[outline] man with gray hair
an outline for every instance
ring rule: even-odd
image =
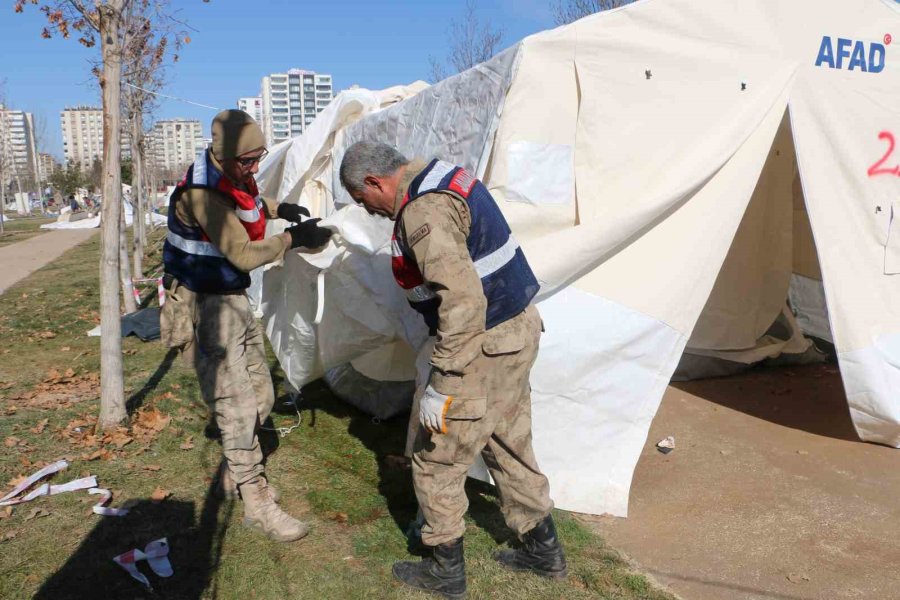
[[[540,287],[501,212],[485,186],[464,169],[436,159],[429,162],[406,160],[397,150],[385,144],[360,142],[347,149],[340,168],[340,180],[353,199],[369,212],[395,221],[392,243],[392,271],[412,307],[423,316],[432,336],[436,336],[429,380],[419,407],[420,424],[412,461],[414,487],[424,518],[422,541],[432,554],[421,562],[400,561],[393,566],[394,576],[410,586],[460,599],[466,591],[463,551],[464,515],[468,505],[464,489],[466,474],[480,452],[497,485],[505,520],[523,542],[523,548],[500,551],[495,557],[505,567],[555,578],[565,578],[568,569],[552,520],[548,481],[539,469],[532,448],[529,374],[537,354],[542,325],[538,310],[530,303]]]

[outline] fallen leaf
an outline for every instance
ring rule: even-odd
[[[4,444],[7,448],[11,448],[17,445],[21,441],[20,439],[13,436],[9,437],[8,437],[4,440]]]
[[[31,433],[38,434],[42,434],[47,425],[50,419],[46,418],[39,422],[36,426],[30,429]]]
[[[6,408],[5,413],[8,417],[10,415],[14,415],[17,411],[18,410],[16,406],[10,406]]]
[[[133,438],[127,434],[127,430],[120,428],[104,437],[105,442],[114,444],[119,450],[133,441]]]
[[[65,372],[65,377],[69,378],[74,377],[75,373],[73,369],[72,368],[68,368]]]
[[[82,455],[81,459],[88,461],[98,460],[99,459],[108,460],[110,456],[110,452],[106,448],[102,448],[90,454],[86,455]]]
[[[38,338],[47,339],[51,339],[56,337],[57,335],[55,332],[47,330],[36,334]]]
[[[342,523],[347,523],[348,519],[348,514],[341,512],[335,512],[331,517],[331,519],[337,522]]]
[[[787,579],[792,583],[798,584],[804,582],[810,581],[809,575],[803,574],[791,573],[787,575]]]
[[[40,508],[34,508],[24,519],[24,521],[28,521],[37,518],[48,516],[50,515],[50,512],[44,509]]]
[[[0,539],[0,541],[5,541],[13,539],[17,536],[18,532],[16,531],[7,531]]]
[[[158,465],[144,465],[142,468],[145,470],[154,472],[159,471],[160,471],[162,467]]]
[[[8,518],[12,515],[13,511],[13,507],[11,506],[6,506],[0,514],[0,519],[3,519]]]
[[[64,352],[67,352],[71,350],[72,349],[68,346],[63,346],[60,350]]]
[[[162,488],[158,485],[153,492],[150,498],[152,502],[157,503],[161,502],[171,495],[171,492]]]
[[[193,440],[193,436],[191,435],[186,438],[186,440],[180,445],[180,449],[185,450],[190,450],[194,448],[195,446],[192,440]]]
[[[26,456],[23,455],[19,457],[19,460],[23,467],[27,468],[32,466],[32,461],[31,463],[30,459]]]

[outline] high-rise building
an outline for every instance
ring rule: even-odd
[[[239,98],[237,102],[237,108],[247,113],[262,127],[262,99],[259,95],[255,97],[249,97]]]
[[[74,164],[80,167],[82,171],[89,172],[95,159],[102,160],[103,152],[103,116],[101,108],[86,106],[66,107],[61,113],[61,124],[63,137],[64,155],[67,164]],[[122,159],[130,158],[130,138],[125,133],[123,124],[123,130],[120,135]]]
[[[45,153],[38,153],[38,169],[40,176],[40,181],[43,183],[47,182],[52,173],[58,169],[59,165],[55,158],[51,154]]]
[[[0,104],[0,177],[2,177],[2,185],[8,185],[17,178],[21,185],[23,181],[32,182],[38,175],[38,166],[34,127],[32,114],[27,112],[5,108]]]
[[[287,139],[301,135],[318,114],[329,104],[333,96],[332,79],[331,75],[291,68],[287,73],[276,73],[263,77],[261,86],[262,112],[262,126],[268,146],[271,146]]]
[[[200,120],[174,119],[157,121],[148,136],[148,158],[156,168],[177,173],[183,173],[194,160],[197,154],[206,147]]]

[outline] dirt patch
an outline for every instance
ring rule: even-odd
[[[895,566],[900,560],[900,540],[888,533],[900,529],[896,498],[900,493],[897,450],[859,441],[851,423],[839,373],[834,365],[758,371],[735,377],[686,383],[668,389],[635,472],[628,519],[605,517],[591,519],[600,532],[639,566],[685,599],[747,600],[764,599],[803,600],[895,597],[900,581]],[[670,434],[676,438],[676,449],[665,456],[655,448],[656,442]]]

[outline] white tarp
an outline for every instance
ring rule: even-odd
[[[900,228],[892,218],[900,212],[899,152],[889,153],[889,140],[900,136],[900,55],[893,40],[900,31],[900,6],[892,0],[643,0],[528,38],[489,61],[383,110],[359,111],[353,124],[325,112],[327,134],[293,139],[284,152],[315,156],[303,162],[274,157],[264,189],[280,198],[306,204],[341,233],[319,253],[291,253],[283,267],[267,271],[262,292],[267,331],[291,383],[299,386],[321,375],[323,369],[364,355],[390,378],[411,377],[410,357],[424,346],[423,328],[391,280],[387,242],[392,225],[353,206],[334,212],[348,201],[335,176],[345,147],[362,138],[392,143],[409,156],[439,157],[477,171],[496,198],[542,285],[538,304],[547,328],[532,376],[535,449],[558,507],[583,512],[625,515],[633,470],[664,390],[686,345],[705,353],[777,353],[764,333],[783,310],[793,274],[823,280],[831,333],[836,344],[854,423],[862,439],[900,446],[900,278]],[[324,272],[324,321],[315,327],[318,273]],[[309,196],[292,192],[302,183]]]
[[[47,223],[40,226],[41,229],[88,229],[100,227],[101,219],[101,215],[98,208],[96,216],[84,218],[79,220],[68,222],[59,222]],[[152,224],[156,226],[165,226],[167,223],[167,217],[156,213],[151,213],[146,216],[145,221],[147,225]],[[128,202],[124,202],[123,205],[125,213],[125,225],[130,227],[133,223],[133,210],[131,206]]]

